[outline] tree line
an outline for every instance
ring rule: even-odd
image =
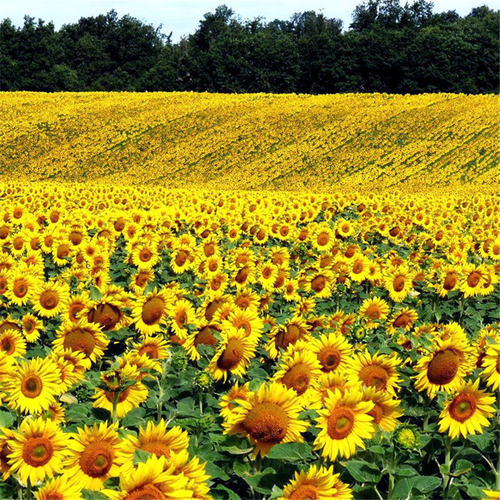
[[[119,17],[115,11],[93,17],[82,18],[76,23],[63,25],[58,31],[52,23],[25,16],[23,27],[17,27],[7,18],[0,23],[0,90],[67,91],[153,91],[270,92],[326,93],[349,92],[378,92],[401,93],[443,92],[484,93],[498,92],[499,60],[498,56],[500,13],[485,6],[475,8],[463,18],[454,11],[434,13],[432,3],[420,0],[402,6],[398,0],[368,0],[354,8],[351,25],[344,31],[342,21],[312,11],[297,13],[288,20],[265,22],[261,19],[243,20],[225,5],[204,16],[195,32],[175,43],[158,28],[127,15]]]

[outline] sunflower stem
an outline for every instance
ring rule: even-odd
[[[445,436],[444,443],[445,441],[445,472],[442,471],[443,483],[443,494],[444,498],[448,498],[448,492],[450,485],[450,481],[452,477],[451,474],[451,439],[449,436]]]
[[[112,423],[116,423],[117,421],[117,405],[119,400],[120,392],[121,391],[116,391],[114,394],[113,400],[112,417]]]

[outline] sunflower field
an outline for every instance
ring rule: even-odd
[[[187,499],[254,500],[500,498],[500,219],[497,97],[449,95],[397,96],[376,95],[308,96],[177,94],[5,94],[0,97],[0,108],[6,118],[0,125],[0,498],[50,500]]]

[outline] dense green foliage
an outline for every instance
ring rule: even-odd
[[[71,90],[182,90],[232,92],[300,92],[305,93],[368,92],[414,93],[425,92],[454,92],[475,93],[498,92],[498,31],[500,13],[485,7],[474,8],[465,18],[452,11],[436,14],[432,12],[432,4],[423,0],[401,6],[398,0],[368,0],[356,8],[349,29],[342,31],[342,21],[311,12],[298,13],[287,21],[276,20],[266,23],[259,19],[244,21],[238,18],[230,8],[222,6],[204,16],[196,32],[175,43],[158,29],[129,16],[119,17],[114,11],[96,17],[82,18],[76,23],[64,25],[57,31],[53,24],[26,16],[24,26],[16,27],[8,18],[0,23],[0,90],[31,90],[48,91]]]

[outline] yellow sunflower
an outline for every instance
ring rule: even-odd
[[[4,329],[0,334],[0,351],[2,351],[8,356],[12,357],[12,359],[25,356],[26,350],[26,341],[24,337],[17,330],[11,329]]]
[[[94,362],[102,357],[107,346],[110,341],[97,324],[91,323],[83,318],[74,323],[67,322],[62,324],[56,333],[56,338],[53,343],[54,350],[59,351],[63,351],[67,349],[74,351],[81,352],[92,362]]]
[[[5,295],[9,300],[12,303],[19,306],[23,306],[30,302],[34,290],[36,290],[40,283],[40,279],[32,275],[25,266],[20,266],[15,269],[10,271],[8,275],[9,282],[7,291],[6,291]]]
[[[321,449],[322,456],[334,461],[339,456],[349,458],[355,454],[357,446],[365,450],[364,440],[370,439],[376,430],[373,424],[373,417],[368,413],[374,408],[374,403],[370,401],[363,401],[361,391],[353,390],[343,394],[336,388],[326,399],[324,409],[318,410],[317,426],[320,430],[314,442],[314,448],[317,450]]]
[[[171,467],[170,468],[165,457],[158,457],[153,455],[126,474],[120,474],[120,491],[118,497],[121,500],[141,500],[150,499],[173,500],[181,500],[193,498],[193,494],[188,485],[189,480],[184,474],[175,474]]]
[[[80,500],[83,498],[81,494],[81,489],[73,480],[73,482],[61,476],[47,482],[35,492],[35,496],[36,500]]]
[[[40,331],[43,327],[43,323],[40,319],[35,316],[28,313],[23,316],[21,320],[22,330],[25,340],[30,343],[35,342],[40,338]]]
[[[221,397],[219,405],[221,409],[220,410],[220,414],[225,420],[229,420],[236,406],[239,399],[248,400],[251,393],[248,382],[240,386],[237,381],[232,387],[226,394]]]
[[[500,389],[500,344],[492,344],[485,350],[485,354],[482,360],[482,368],[481,377],[486,380],[486,384],[494,390]]]
[[[258,316],[256,309],[249,308],[244,310],[238,309],[232,311],[222,323],[222,330],[232,328],[244,330],[245,335],[249,336],[260,337],[260,336],[264,328],[263,320]]]
[[[403,411],[399,408],[400,400],[392,398],[387,392],[379,391],[372,387],[366,387],[363,391],[363,401],[370,401],[374,403],[373,409],[368,412],[374,419],[373,423],[382,429],[387,432],[392,432],[399,423],[398,418],[403,415]]]
[[[302,434],[307,429],[308,424],[298,418],[303,408],[298,399],[295,391],[277,383],[262,384],[256,392],[250,394],[248,400],[238,399],[238,405],[223,424],[226,434],[244,434],[255,447],[253,455],[267,455],[272,447],[277,444],[292,442],[303,442]]]
[[[193,325],[194,327],[198,326],[198,321],[195,310],[192,303],[184,298],[173,302],[168,309],[168,316],[170,320],[170,325],[175,335],[180,339],[185,340],[187,337],[189,332],[186,325]]]
[[[439,431],[443,432],[447,431],[452,438],[458,438],[461,434],[464,439],[469,435],[473,435],[477,433],[482,433],[482,428],[489,426],[490,422],[488,420],[495,412],[495,396],[478,389],[479,383],[479,378],[474,382],[462,383],[452,399],[446,403],[440,416]]]
[[[389,307],[387,303],[382,299],[377,297],[369,298],[364,300],[358,313],[367,320],[367,327],[372,328],[376,327],[378,323],[386,319],[389,312]]]
[[[331,332],[323,335],[316,339],[312,339],[310,347],[311,350],[316,356],[321,365],[321,370],[324,372],[330,372],[334,371],[339,372],[344,370],[348,365],[349,361],[353,355],[353,349],[345,337],[339,333]]]
[[[149,294],[138,299],[132,311],[132,316],[136,329],[143,334],[150,334],[161,331],[167,317],[167,308],[170,303],[170,298],[167,293],[163,290],[159,292],[156,289]]]
[[[398,385],[401,381],[397,369],[401,362],[396,353],[391,355],[379,354],[371,355],[367,350],[356,355],[351,361],[347,369],[347,375],[360,381],[366,387],[372,387],[380,391],[385,391],[392,395],[395,395]]]
[[[167,424],[162,418],[156,425],[153,421],[148,421],[145,427],[139,426],[139,432],[137,436],[130,435],[122,441],[120,448],[121,452],[120,458],[122,467],[129,468],[133,468],[133,460],[135,451],[139,449],[153,454],[159,458],[163,456],[168,459],[172,453],[178,453],[188,448],[189,444],[189,437],[186,431],[177,426],[167,430]]]
[[[148,393],[148,389],[140,380],[140,373],[138,369],[130,365],[126,364],[118,370],[114,370],[110,372],[101,372],[101,379],[107,388],[96,388],[96,392],[92,397],[94,400],[93,407],[107,409],[113,416],[116,407],[116,417],[120,419],[124,417],[130,410],[137,407],[147,399]]]
[[[425,390],[431,399],[441,390],[443,390],[448,393],[454,393],[460,386],[463,379],[471,370],[473,363],[472,349],[465,343],[453,339],[443,340],[437,339],[434,343],[429,353],[421,357],[415,368],[417,372],[415,385],[417,390],[421,391]]]
[[[12,473],[17,473],[23,482],[34,484],[47,478],[51,478],[62,470],[62,463],[66,455],[69,441],[69,435],[62,432],[57,424],[51,421],[40,418],[23,420],[18,430],[9,441],[10,452],[8,458]]]
[[[214,356],[207,367],[207,370],[215,381],[222,379],[225,381],[230,374],[240,377],[245,373],[251,361],[254,357],[258,342],[258,338],[254,336],[247,336],[243,329],[238,330],[234,327],[222,332],[222,339],[218,348]]]
[[[385,287],[389,293],[391,299],[395,302],[401,302],[405,299],[412,288],[414,274],[405,266],[401,266],[394,268],[385,275]]]
[[[24,360],[17,364],[14,369],[6,375],[4,383],[4,390],[7,396],[6,399],[7,403],[10,408],[17,409],[24,413],[37,414],[48,409],[50,405],[54,402],[55,396],[59,395],[61,391],[61,374],[57,365],[50,358],[33,358],[29,360]]]
[[[475,266],[472,264],[467,264],[462,268],[460,284],[460,289],[463,293],[465,298],[475,296],[481,294],[483,285],[486,278],[487,274],[483,266]]]
[[[120,455],[119,446],[121,441],[116,431],[116,426],[102,422],[91,427],[85,426],[80,428],[68,445],[68,456],[64,463],[65,467],[64,477],[72,479],[84,489],[101,490],[103,486],[103,482],[111,477],[118,477],[120,473],[119,461]]]
[[[69,290],[67,285],[52,281],[50,282],[43,282],[37,286],[33,293],[32,300],[34,310],[41,316],[50,318],[59,315],[64,309],[69,299]]]
[[[295,344],[298,340],[303,340],[310,337],[306,320],[299,316],[295,315],[286,324],[273,326],[269,334],[269,339],[266,344],[266,349],[271,359],[276,359],[282,350],[286,350],[289,346]]]
[[[339,474],[334,474],[333,466],[327,467],[313,465],[306,471],[295,472],[294,478],[284,487],[282,500],[351,500],[353,497],[351,489],[339,479]]]

